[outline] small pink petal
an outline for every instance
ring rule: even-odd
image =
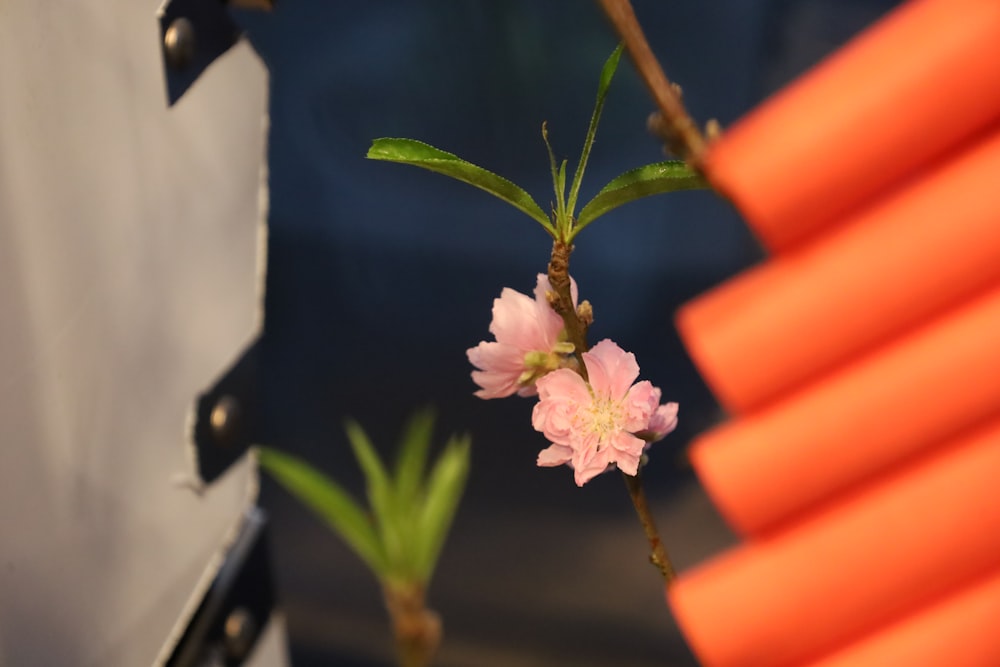
[[[483,341],[473,348],[467,349],[467,357],[472,364],[478,368],[485,370],[519,373],[523,371],[524,361],[524,353],[516,347],[505,343]]]
[[[570,462],[572,458],[573,450],[569,447],[553,443],[547,448],[540,452],[537,459],[537,465],[541,467],[550,467],[562,465]]]
[[[627,456],[621,455],[616,463],[619,469],[630,476],[635,476],[638,472],[638,468],[641,457],[641,455],[637,456]]]
[[[466,351],[468,359],[478,370],[472,371],[472,379],[481,389],[474,394],[483,399],[500,398],[512,395],[519,389],[518,380],[523,370],[523,354],[517,348],[500,343],[485,341]]]
[[[491,372],[475,370],[471,372],[472,381],[480,387],[474,394],[484,399],[495,398],[502,398],[512,395],[517,389],[517,383],[514,377]]]
[[[611,462],[609,457],[610,453],[610,448],[604,447],[599,451],[594,447],[589,447],[583,450],[577,450],[573,458],[572,464],[574,468],[574,476],[576,484],[580,486],[607,469]]]
[[[574,469],[574,480],[578,486],[582,486],[589,481],[598,475],[608,470],[608,465],[600,465],[598,460],[593,463],[593,464],[585,468],[578,468]]]
[[[540,399],[533,409],[532,416],[532,427],[544,434],[552,442],[564,445],[569,445],[577,425],[577,416],[582,405],[589,405],[591,399],[586,384],[578,374],[568,369],[558,369],[539,379],[536,383]]]
[[[504,288],[499,298],[494,300],[493,317],[489,329],[498,342],[515,346],[523,351],[545,349],[545,341],[542,336],[538,324],[538,311],[535,301],[529,297],[510,288]]]
[[[582,355],[587,369],[589,382],[596,393],[610,398],[617,401],[623,399],[631,386],[638,376],[639,368],[634,355],[623,350],[615,343],[609,339],[604,339]]]
[[[616,434],[612,442],[612,447],[614,450],[613,458],[619,469],[627,474],[635,476],[638,470],[638,465],[646,442],[628,433],[621,432]]]
[[[536,383],[541,398],[557,398],[561,400],[568,400],[588,405],[593,401],[586,383],[579,374],[572,370],[563,368],[551,372],[541,378]]]
[[[519,384],[519,385],[515,393],[521,397],[532,397],[537,395],[537,389],[534,384]]]
[[[625,417],[622,427],[625,431],[633,432],[646,428],[651,417],[657,406],[659,393],[649,381],[641,381],[632,386],[628,392],[623,402],[623,412]]]
[[[646,430],[650,432],[652,436],[651,441],[655,442],[663,438],[675,429],[678,423],[679,404],[675,402],[670,402],[657,407],[650,419]]]

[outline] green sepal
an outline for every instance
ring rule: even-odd
[[[589,202],[581,210],[574,230],[574,234],[598,217],[622,205],[644,197],[675,191],[710,188],[708,182],[699,174],[682,161],[666,161],[647,165],[623,173],[610,182]]]
[[[505,201],[537,221],[553,236],[555,231],[547,216],[530,195],[524,190],[510,181],[496,174],[462,159],[451,153],[446,152],[419,141],[402,138],[382,138],[374,140],[367,154],[367,158],[417,166],[446,175],[479,188]]]

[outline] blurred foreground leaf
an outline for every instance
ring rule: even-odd
[[[451,437],[428,473],[427,468],[434,418],[429,410],[414,414],[404,429],[392,476],[362,427],[351,420],[345,425],[348,438],[365,479],[367,496],[371,511],[367,512],[335,482],[298,458],[267,447],[259,448],[260,465],[290,492],[327,522],[369,567],[380,581],[397,589],[415,584],[422,588],[429,582],[459,504],[468,475],[471,444],[469,436]]]
[[[357,503],[335,482],[301,459],[268,447],[260,447],[258,454],[261,467],[328,524],[369,567],[379,578],[386,572],[387,563],[384,551],[370,519]]]

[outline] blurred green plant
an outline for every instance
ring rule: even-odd
[[[346,424],[347,436],[365,480],[368,509],[364,508],[336,482],[303,460],[272,448],[260,447],[258,453],[260,466],[333,529],[370,569],[380,582],[393,625],[399,662],[402,667],[419,667],[429,664],[440,642],[441,628],[438,616],[424,606],[426,591],[464,490],[469,468],[471,439],[468,435],[452,436],[428,470],[434,417],[429,409],[415,414],[405,426],[391,471],[383,462],[365,431],[351,419]]]

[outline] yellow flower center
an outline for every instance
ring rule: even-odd
[[[608,439],[611,434],[620,429],[622,421],[621,407],[618,403],[606,398],[595,397],[587,412],[589,419],[585,429],[598,437],[598,451]]]

